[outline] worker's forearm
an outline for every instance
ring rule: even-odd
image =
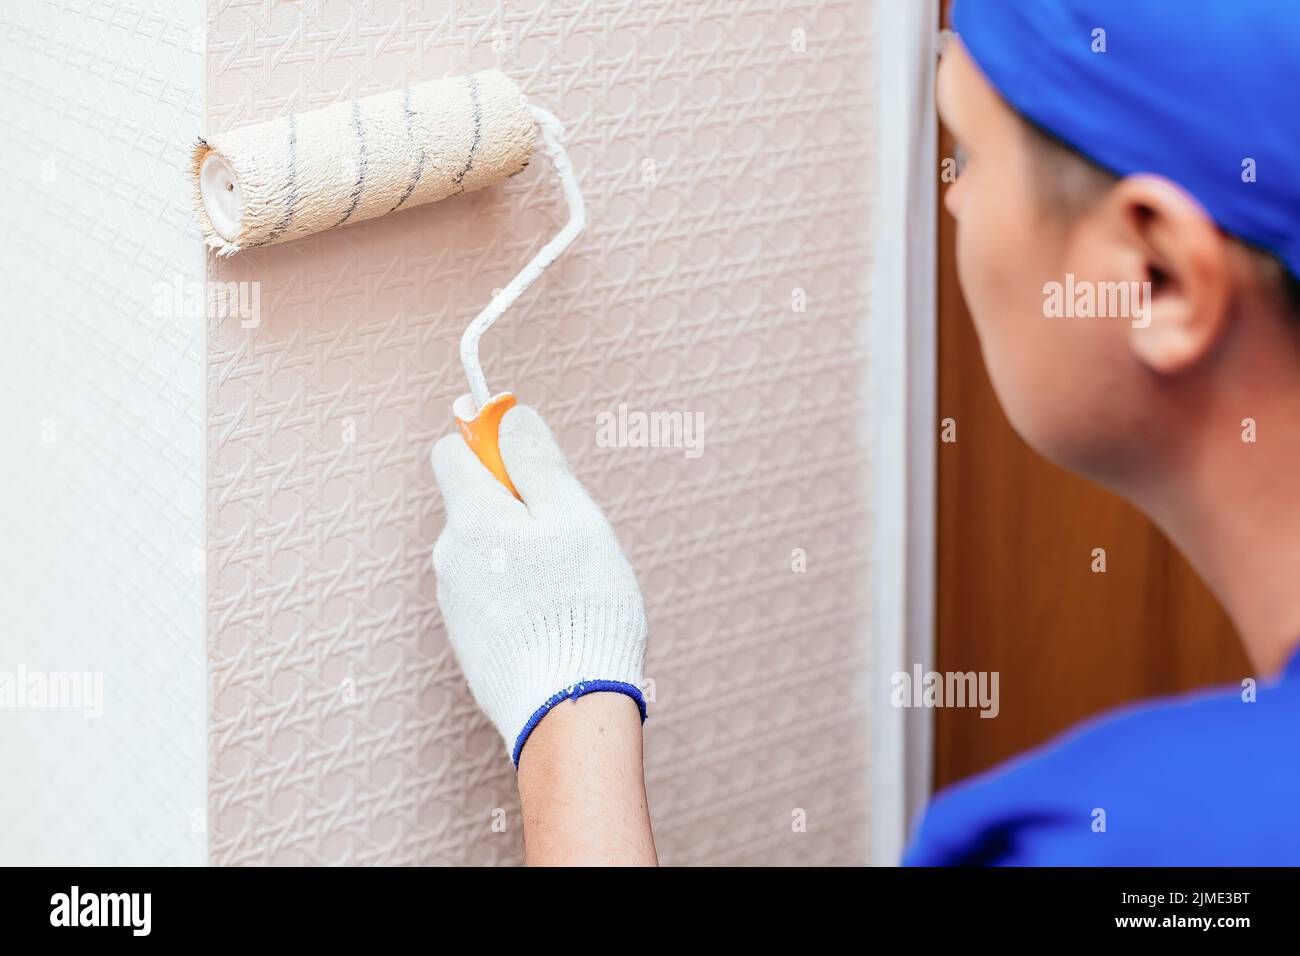
[[[529,865],[657,865],[644,785],[641,718],[636,702],[621,693],[594,693],[556,705],[531,733],[520,757],[518,779],[523,813],[526,861]]]

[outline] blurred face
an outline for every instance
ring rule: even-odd
[[[941,118],[964,157],[957,181],[947,187],[944,204],[957,223],[956,252],[959,278],[995,391],[1013,426],[1026,441],[1050,459],[1098,478],[1108,477],[1116,459],[1129,459],[1114,447],[1133,415],[1138,369],[1126,342],[1130,324],[1118,319],[1047,317],[1045,284],[1066,282],[1067,272],[1081,280],[1104,281],[1117,258],[1099,247],[1106,235],[1086,210],[1071,222],[1046,207],[1027,128],[990,85],[961,44],[954,39],[943,54],[937,82],[937,101]]]

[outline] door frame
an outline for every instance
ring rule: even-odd
[[[892,675],[918,664],[930,671],[935,660],[934,629],[936,464],[934,441],[937,376],[937,122],[933,94],[939,23],[938,3],[877,3],[878,158],[872,308],[867,334],[870,350],[868,393],[874,413],[867,416],[874,465],[874,533],[871,568],[873,656],[869,704],[873,733],[870,767],[871,863],[897,865],[911,824],[929,794],[932,779],[933,719],[926,709],[901,709],[891,705]]]

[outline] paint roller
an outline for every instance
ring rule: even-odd
[[[491,301],[464,331],[459,350],[470,391],[453,403],[453,415],[465,440],[488,470],[519,498],[501,457],[498,442],[500,419],[517,401],[511,392],[489,393],[477,350],[482,335],[572,242],[585,226],[585,205],[563,142],[564,130],[554,115],[527,101],[520,88],[501,72],[491,70],[427,83],[237,128],[199,141],[192,154],[197,218],[207,244],[221,255],[273,245],[483,188],[517,173],[528,165],[538,134],[562,182],[569,209],[569,221]]]

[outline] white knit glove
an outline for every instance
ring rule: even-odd
[[[620,692],[634,698],[645,718],[645,704],[640,688],[647,627],[641,595],[634,574],[607,520],[571,472],[550,430],[532,407],[516,406],[504,414],[498,439],[506,469],[523,500],[518,500],[485,468],[458,433],[443,437],[433,449],[433,467],[446,504],[447,522],[433,550],[438,598],[451,642],[477,702],[497,726],[516,767],[528,734],[555,703],[598,691]]]

